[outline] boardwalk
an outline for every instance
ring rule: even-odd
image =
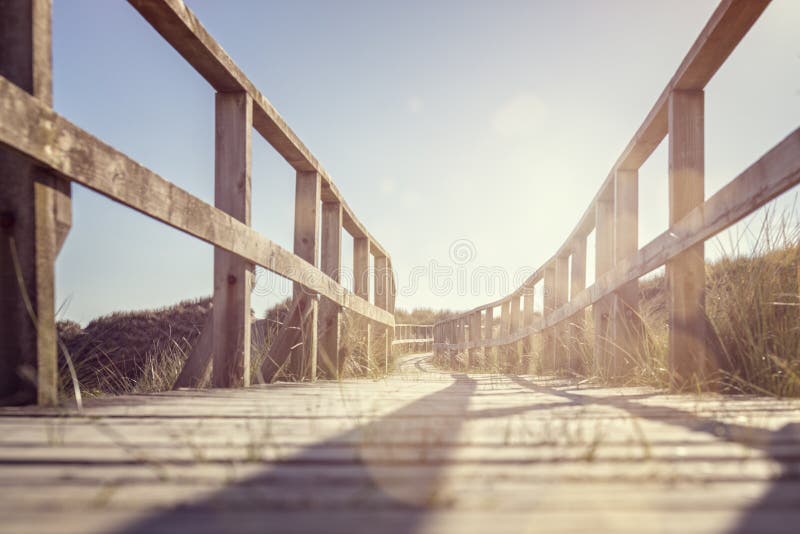
[[[1,532],[150,532],[182,530],[196,532],[301,532],[522,532],[531,531],[730,532],[795,531],[800,515],[800,402],[746,397],[676,396],[643,389],[606,389],[530,376],[447,373],[429,367],[426,354],[403,359],[399,370],[384,380],[351,380],[310,384],[286,383],[232,390],[200,390],[93,400],[81,415],[68,409],[4,408],[0,413]]]

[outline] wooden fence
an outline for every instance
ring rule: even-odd
[[[398,347],[402,351],[406,351],[411,350],[428,352],[432,349],[433,339],[433,325],[411,324],[396,324],[394,331],[394,339],[392,342],[393,347]]]
[[[704,87],[770,3],[766,0],[723,0],[719,5],[636,133],[616,162],[577,225],[559,250],[512,294],[434,325],[434,348],[439,358],[466,352],[468,362],[481,355],[498,359],[497,350],[513,359],[529,352],[534,343],[540,343],[543,353],[542,369],[546,372],[576,365],[581,349],[579,345],[587,307],[592,307],[594,326],[593,357],[596,365],[613,375],[624,372],[625,356],[634,353],[640,340],[638,321],[638,278],[666,264],[670,372],[678,386],[690,383],[713,364],[706,350],[706,319],[704,311],[704,242],[800,182],[800,129],[794,131],[708,200],[704,198]],[[638,169],[668,135],[669,185],[669,229],[639,249],[638,244]],[[595,231],[595,283],[586,288],[587,235]],[[543,283],[543,314],[534,314],[534,285]],[[499,321],[494,313],[500,307]]]
[[[356,217],[325,170],[268,101],[209,34],[181,0],[132,0],[128,1],[216,91],[215,206],[211,206],[92,136],[52,111],[51,0],[0,0],[0,216],[0,398],[7,403],[39,402],[44,405],[57,404],[57,342],[54,299],[54,262],[71,226],[70,182],[75,182],[214,246],[213,314],[177,385],[194,386],[211,367],[213,386],[230,387],[250,384],[250,296],[254,264],[294,281],[294,301],[287,320],[261,372],[267,381],[287,365],[302,378],[315,379],[318,361],[326,376],[337,376],[342,366],[341,311],[346,308],[360,315],[367,336],[383,335],[388,353],[394,324],[394,281],[390,256]],[[286,250],[250,228],[251,135],[254,128],[296,171],[294,251]],[[355,293],[351,293],[340,285],[342,229],[354,238]]]

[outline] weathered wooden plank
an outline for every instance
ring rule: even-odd
[[[319,334],[318,355],[320,367],[327,377],[339,379],[344,363],[341,344],[341,311],[338,303],[323,298],[319,307]],[[341,272],[342,207],[339,202],[323,202],[322,206],[321,227],[321,267],[322,271],[336,281],[340,282]]]
[[[569,256],[562,255],[557,257],[554,262],[554,298],[553,309],[557,309],[567,303],[569,299]],[[552,334],[553,338],[552,356],[555,368],[560,369],[568,368],[569,364],[567,348],[569,331],[568,324],[562,323],[553,328]]]
[[[0,327],[0,404],[15,404],[35,402],[44,405],[58,404],[58,377],[55,320],[54,263],[71,225],[70,184],[40,168],[13,151],[5,149],[0,152],[0,230],[3,241],[0,251],[0,315],[4,318]],[[0,2],[0,73],[45,106],[52,106],[51,13],[51,0]]]
[[[211,244],[224,249],[280,275],[300,283],[312,293],[318,293],[376,322],[393,326],[393,316],[345,290],[315,267],[284,249],[229,215],[212,207],[75,126],[4,79],[0,80],[0,142],[49,167],[61,177],[74,181],[142,213]]]
[[[622,374],[630,367],[632,360],[636,355],[639,345],[640,326],[639,305],[639,287],[638,280],[634,280],[619,288],[612,298],[612,312],[610,325],[611,349],[614,353],[613,358],[615,374]],[[638,247],[638,170],[618,170],[614,182],[615,199],[614,203],[613,244],[613,264],[636,253]]]
[[[253,281],[253,263],[218,247],[214,248],[212,346],[212,386],[217,387],[237,387],[249,385],[250,381],[251,312],[250,298]],[[229,93],[216,94],[215,145],[215,207],[248,226],[251,218],[252,114],[252,100],[245,92]]]
[[[703,381],[707,370],[705,301],[705,268],[704,243],[699,243],[666,262],[667,293],[667,305],[669,317],[669,360],[672,379],[678,386],[690,385],[696,380]],[[704,94],[702,90],[681,90],[672,92],[669,102],[669,211],[670,225],[677,223],[694,208],[704,203]]]
[[[370,253],[370,243],[368,238],[362,237],[355,237],[353,241],[353,247],[354,291],[356,295],[368,301],[370,297],[371,290]],[[368,371],[373,370],[372,355],[372,324],[368,321],[361,321],[357,325],[362,338],[364,339],[364,360]]]
[[[584,352],[583,347],[586,342],[585,327],[586,310],[581,310],[569,319],[569,339],[568,352],[571,370],[580,373],[584,372],[583,363]],[[585,236],[573,241],[570,263],[570,301],[584,290],[586,285],[587,240]]]
[[[129,0],[129,2],[171,46],[218,92],[246,92],[254,101],[254,127],[275,149],[284,159],[298,171],[319,172],[323,183],[323,200],[340,202],[343,206],[345,227],[355,237],[367,237],[382,255],[388,255],[381,245],[371,236],[346,203],[330,177],[311,152],[291,129],[273,106],[246,76],[215,39],[210,35],[190,9],[180,0]]]
[[[296,171],[294,227],[294,253],[314,266],[319,266],[318,256],[320,225],[321,179],[317,171]],[[290,328],[297,331],[291,333],[287,332],[287,337],[293,341],[286,347],[290,354],[290,375],[300,379],[316,380],[318,360],[318,302],[316,298],[310,298],[303,286],[295,282],[293,286],[293,300],[304,300],[296,305],[301,307],[310,306],[311,320],[301,320],[306,311],[293,317],[297,322],[287,321],[283,328]],[[283,356],[275,352],[273,358],[277,361],[283,361]]]

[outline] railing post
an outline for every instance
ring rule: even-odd
[[[477,344],[480,343],[482,334],[481,323],[481,312],[477,311],[471,315],[470,334],[470,342]],[[468,371],[474,368],[479,360],[479,355],[482,349],[478,346],[472,347],[469,352],[470,355],[468,363]]]
[[[516,334],[522,326],[520,305],[522,296],[518,294],[513,296],[510,302],[510,332]],[[521,349],[521,341],[517,341],[510,344],[511,355],[510,362],[514,372],[518,373],[522,357],[520,347]]]
[[[58,404],[58,387],[57,342],[55,322],[55,260],[71,227],[71,186],[69,181],[58,179],[8,148],[0,151],[0,318],[0,404],[27,404],[35,402],[46,407]],[[51,0],[10,1],[0,2],[0,74],[47,105],[52,107]],[[31,307],[32,317],[26,304],[26,298]]]
[[[511,321],[510,314],[511,302],[510,299],[502,302],[501,312],[500,337],[506,337],[511,331]],[[509,364],[509,355],[510,349],[509,344],[505,343],[500,347],[498,347],[500,356],[500,365],[502,366],[503,372],[507,372]]]
[[[639,294],[638,279],[626,284],[614,293],[612,333],[614,357],[617,373],[623,372],[632,365],[633,358],[637,353],[640,339]],[[638,250],[638,170],[617,170],[615,176],[614,258],[615,265]]]
[[[555,278],[554,287],[555,292],[553,305],[554,310],[559,308],[568,302],[569,294],[569,255],[562,255],[555,258],[554,273]],[[568,343],[569,328],[568,327],[569,321],[566,320],[553,327],[553,353],[554,369],[559,370],[569,366],[567,349]]]
[[[318,172],[297,171],[296,178],[294,224],[294,253],[316,267],[319,267],[318,254],[321,192],[321,178]],[[318,299],[314,296],[309,296],[308,301],[310,307],[305,321],[301,320],[304,314],[300,314],[301,322],[298,326],[301,330],[302,344],[291,351],[290,364],[293,376],[300,379],[316,380],[318,360]],[[296,301],[304,297],[305,288],[296,282],[293,285],[293,297]]]
[[[343,370],[343,359],[340,353],[341,319],[341,312],[339,304],[323,297],[319,309],[319,334],[318,359],[327,377],[339,379]],[[321,231],[321,254],[320,263],[322,272],[337,282],[341,282],[341,257],[342,207],[340,202],[336,201],[328,202],[323,201],[322,206]]]
[[[555,284],[555,267],[554,263],[549,263],[544,270],[543,293],[543,317],[546,318],[555,310],[555,295],[556,291]],[[553,328],[546,328],[543,334],[543,343],[541,359],[541,373],[552,373],[555,369],[555,363],[554,359],[555,349],[555,337]]]
[[[387,256],[375,256],[374,261],[374,282],[375,286],[374,291],[375,301],[375,305],[384,310],[389,310],[389,285],[391,275],[389,271],[389,264]],[[388,366],[389,362],[391,347],[390,334],[388,326],[380,325],[380,330],[383,341],[384,365],[384,370],[388,374],[389,370]]]
[[[214,387],[236,387],[250,385],[250,367],[251,315],[250,300],[254,266],[249,262],[216,246],[214,253],[214,279],[212,335],[213,373],[212,380]],[[215,134],[216,144],[215,167],[215,206],[248,225],[250,221],[252,110],[252,99],[246,92],[231,93],[216,93],[216,121]]]
[[[365,237],[356,237],[353,241],[354,294],[369,302],[370,290],[370,274],[369,267],[370,245],[369,239]],[[372,372],[372,358],[371,354],[372,344],[372,326],[370,320],[358,320],[362,326],[359,330],[362,335],[365,336],[365,362],[368,372]]]
[[[594,303],[592,308],[594,327],[594,358],[595,372],[603,377],[614,376],[616,371],[612,341],[611,328],[610,328],[613,298],[609,296]],[[613,268],[613,231],[614,209],[613,191],[606,191],[597,201],[595,207],[595,247],[596,251],[595,266],[595,278],[598,279]]]
[[[705,344],[706,326],[704,291],[705,276],[704,243],[699,243],[666,263],[668,290],[669,332],[669,362],[674,384],[678,386],[685,386],[695,378],[702,378],[708,366]],[[704,202],[704,94],[702,90],[681,90],[671,92],[668,107],[669,148],[669,220],[671,226],[694,208]]]
[[[586,237],[584,236],[575,240],[572,247],[570,286],[570,295],[571,299],[582,292],[586,286],[586,259],[587,250]],[[583,373],[583,353],[581,348],[585,340],[585,322],[586,310],[580,310],[570,320],[570,336],[569,351],[570,369],[577,373]]]
[[[523,327],[526,328],[533,324],[534,314],[534,283],[523,287]],[[524,372],[529,372],[529,364],[533,347],[534,335],[526,335],[522,341],[522,350],[524,361]]]
[[[493,318],[494,310],[493,306],[485,309],[484,326],[484,338],[488,343],[493,339],[494,317]],[[484,348],[484,357],[487,364],[492,368],[493,372],[496,372],[498,367],[496,347],[486,345]]]

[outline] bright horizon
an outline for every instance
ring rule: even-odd
[[[466,309],[505,295],[560,247],[714,10],[716,0],[669,4],[634,2],[484,3],[406,3],[402,6],[361,2],[244,3],[231,10],[218,2],[187,1],[192,10],[326,168],[360,220],[392,256],[398,284],[397,306]],[[122,2],[73,1],[54,4],[54,91],[56,112],[202,199],[213,204],[213,91],[131,7]],[[159,307],[212,293],[212,247],[75,185],[73,189],[73,227],[57,263],[57,305],[67,302],[62,316],[83,323],[113,311]],[[800,118],[800,45],[792,31],[800,26],[800,1],[775,0],[706,89],[706,198],[714,193],[792,131]],[[292,250],[294,172],[260,136],[253,136],[252,227],[285,248]],[[640,171],[640,246],[667,228],[667,147],[663,143]],[[411,292],[409,279],[440,267],[471,274],[486,268],[508,273],[509,286],[490,292],[486,286],[441,294],[424,283]],[[257,314],[290,293],[290,284],[262,274],[253,306]],[[352,243],[344,238],[343,267],[351,266]],[[790,191],[779,203],[786,205],[795,195]],[[467,251],[467,263],[455,251]]]

